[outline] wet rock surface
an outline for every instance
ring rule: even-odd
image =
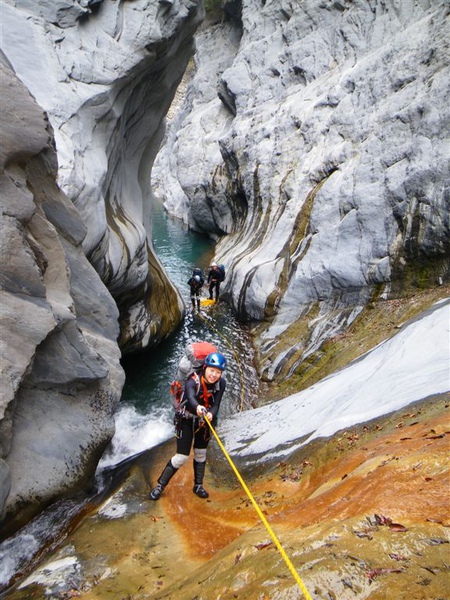
[[[3,534],[34,515],[60,494],[70,494],[81,487],[90,485],[100,456],[114,431],[114,413],[119,401],[124,379],[116,340],[119,332],[118,311],[113,299],[84,254],[82,247],[86,229],[78,211],[57,185],[57,159],[53,144],[53,131],[44,112],[5,62],[0,66],[3,105],[0,180],[2,217],[1,274],[1,355],[2,385],[0,401],[0,507]]]
[[[421,402],[368,424],[341,431],[328,440],[318,440],[284,462],[272,464],[265,472],[246,482],[312,598],[429,599],[446,599],[449,573],[450,524],[448,510],[449,471],[447,458],[450,438],[450,394]],[[158,502],[151,502],[146,495],[174,448],[171,441],[149,453],[146,461],[135,467],[122,487],[94,513],[88,515],[59,551],[8,596],[9,600],[32,597],[137,599],[273,599],[302,598],[301,590],[233,473],[221,469],[218,476],[214,465],[219,458],[213,451],[205,482],[211,497],[205,502],[192,493],[192,474],[189,464],[176,475]]]
[[[449,25],[448,5],[440,0],[419,3],[386,1],[362,2],[294,2],[290,0],[226,2],[224,20],[200,31],[194,69],[183,107],[169,129],[166,146],[157,157],[166,208],[198,230],[220,238],[216,253],[217,261],[227,264],[228,273],[222,293],[243,319],[263,321],[257,337],[261,374],[269,381],[287,377],[308,360],[314,361],[319,348],[337,335],[347,332],[368,305],[381,297],[392,300],[411,290],[449,281],[448,162]],[[193,147],[190,140],[198,138],[204,142]]]

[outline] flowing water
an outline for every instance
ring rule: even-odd
[[[248,332],[237,320],[228,306],[221,303],[202,309],[200,313],[193,313],[190,308],[188,280],[195,266],[207,271],[214,250],[213,243],[207,238],[188,230],[181,222],[168,217],[158,203],[154,208],[153,246],[170,278],[180,291],[187,306],[186,316],[179,328],[155,350],[126,358],[123,363],[126,374],[126,380],[120,405],[116,415],[116,433],[99,466],[97,478],[98,488],[90,498],[68,499],[56,503],[14,535],[0,544],[0,597],[3,597],[2,586],[8,587],[13,580],[28,572],[43,558],[54,550],[80,518],[81,513],[86,513],[98,498],[104,498],[110,482],[125,463],[132,461],[134,456],[157,445],[173,436],[173,411],[169,389],[185,346],[189,341],[204,340],[214,343],[227,357],[227,389],[221,404],[221,417],[255,405],[259,391],[259,383],[253,364],[253,353]]]
[[[173,435],[173,411],[170,393],[170,382],[174,379],[179,361],[188,342],[202,339],[213,343],[227,357],[228,367],[226,372],[227,390],[221,405],[221,416],[226,416],[255,404],[258,391],[258,379],[253,364],[253,353],[248,333],[243,325],[238,322],[228,305],[221,303],[203,307],[199,313],[191,310],[188,281],[194,267],[200,267],[206,276],[214,248],[210,239],[187,229],[182,223],[167,216],[160,204],[155,203],[153,217],[153,246],[169,277],[179,290],[186,305],[186,317],[178,330],[154,350],[127,358],[122,362],[126,373],[126,381],[119,410],[116,416],[116,433],[111,445],[100,462],[100,468],[116,464],[121,460],[158,444]],[[202,296],[207,299],[208,293],[206,282]]]

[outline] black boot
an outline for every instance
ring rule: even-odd
[[[150,491],[149,498],[153,500],[158,500],[161,496],[162,493],[166,486],[177,470],[173,466],[170,459],[160,476],[157,485]]]
[[[197,301],[197,307],[198,311],[200,311],[201,303],[199,298]]]
[[[201,498],[205,499],[209,497],[208,492],[204,489],[203,484],[203,480],[205,472],[206,462],[198,462],[194,460],[193,462],[194,472],[194,483],[193,492]]]

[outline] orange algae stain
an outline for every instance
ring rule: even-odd
[[[448,458],[450,423],[441,416],[432,421],[412,424],[406,428],[396,426],[388,433],[366,440],[344,439],[348,447],[341,453],[330,454],[324,462],[316,467],[313,458],[307,463],[312,465],[298,481],[290,481],[276,473],[247,483],[268,521],[298,528],[304,526],[354,518],[358,515],[383,514],[396,521],[402,520],[406,523],[431,521],[449,525],[448,500],[450,485]],[[192,470],[189,463],[178,472],[164,493],[165,510],[184,541],[187,554],[208,560],[245,532],[260,523],[259,517],[240,486],[234,489],[215,488],[207,472],[205,486],[211,494],[207,501],[198,498],[192,491]]]
[[[208,560],[258,521],[257,516],[248,510],[236,510],[243,492],[241,489],[230,491],[217,490],[211,485],[207,476],[204,483],[210,494],[210,498],[206,500],[198,498],[192,491],[193,484],[189,464],[175,475],[177,476],[164,491],[165,507],[166,513],[184,539],[187,553]]]
[[[442,419],[437,419],[435,423],[418,424],[408,428],[408,433],[398,430],[369,442],[337,460],[329,462],[314,472],[302,490],[303,500],[297,499],[296,505],[289,509],[288,518],[295,518],[300,526],[325,520],[349,518],[356,515],[380,511],[389,513],[392,517],[421,521],[432,519],[445,524],[449,523],[448,504],[450,485],[448,458],[450,427],[443,426]],[[436,434],[437,429],[443,433]]]

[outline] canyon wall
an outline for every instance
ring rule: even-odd
[[[124,379],[120,355],[155,346],[175,329],[184,315],[184,303],[152,250],[150,172],[164,132],[164,118],[194,48],[193,35],[204,14],[203,3],[192,0],[163,1],[153,0],[1,0],[2,111],[2,268],[2,396],[0,404],[0,511],[11,527],[34,514],[56,497],[91,485],[98,459],[114,432],[114,415],[121,393]]]
[[[1,355],[2,377],[0,409],[0,504],[3,514],[9,515],[7,527],[15,527],[14,515],[29,516],[56,496],[90,484],[100,455],[114,432],[114,411],[119,401],[124,379],[117,342],[119,331],[117,305],[83,252],[82,243],[86,233],[86,227],[77,210],[56,184],[57,164],[52,129],[45,114],[28,91],[7,66],[1,65],[2,86],[1,151],[0,180],[2,215],[1,248]]]
[[[450,214],[450,109],[447,100],[450,90],[450,24],[448,3],[440,1],[347,1],[235,0],[226,3],[222,20],[211,24],[199,34],[195,68],[184,105],[169,130],[164,151],[158,157],[158,185],[168,210],[184,219],[191,227],[219,240],[215,259],[228,267],[222,294],[244,320],[263,322],[257,329],[261,373],[267,380],[289,377],[317,358],[325,342],[345,333],[369,304],[441,285],[449,281]],[[203,140],[193,148],[191,139]]]

